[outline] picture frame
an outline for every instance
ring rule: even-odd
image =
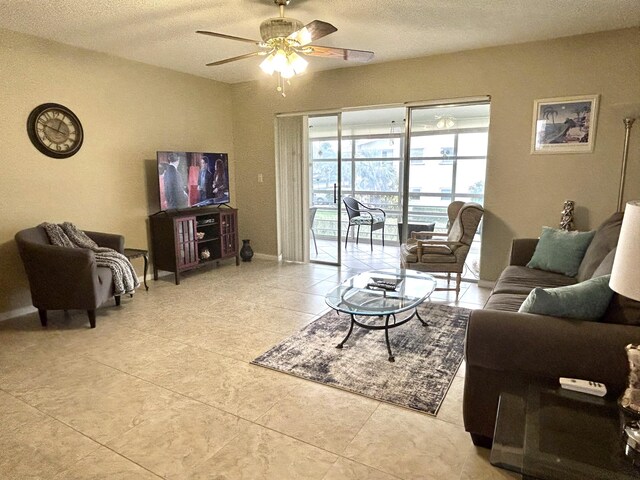
[[[599,95],[582,95],[578,96],[561,97],[535,100],[533,112],[532,139],[531,154],[537,154],[592,153],[594,149],[597,121]]]

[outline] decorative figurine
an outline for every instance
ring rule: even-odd
[[[621,407],[634,412],[640,415],[640,345],[629,344],[625,348],[628,357],[630,372],[629,370],[628,386],[620,400]]]
[[[618,400],[618,404],[620,409],[620,417],[625,456],[636,466],[640,465],[640,360],[640,345],[629,344],[625,348],[629,363],[629,368],[628,387],[623,394]]]
[[[574,214],[574,210],[575,202],[571,200],[566,200],[564,203],[563,211],[561,212],[562,216],[561,215],[560,227],[562,230],[571,231],[575,229],[573,220]]]

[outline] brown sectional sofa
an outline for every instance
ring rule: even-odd
[[[557,384],[560,376],[593,380],[603,383],[613,395],[619,395],[626,386],[628,372],[627,359],[624,347],[630,343],[640,343],[640,304],[615,294],[604,317],[598,321],[583,321],[536,314],[518,313],[518,309],[533,288],[538,287],[548,288],[569,285],[611,272],[623,214],[618,213],[606,220],[598,229],[582,261],[578,274],[575,278],[525,267],[536,247],[538,239],[517,239],[513,241],[509,265],[500,276],[484,308],[472,312],[468,324],[465,351],[466,365],[463,410],[465,428],[471,435],[475,445],[490,447],[493,436],[499,393],[534,382]]]

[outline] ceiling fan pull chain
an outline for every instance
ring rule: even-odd
[[[280,73],[279,71],[278,74],[278,82],[277,91],[280,92],[283,97],[286,97],[285,86],[285,84],[284,79]],[[289,83],[288,80],[287,83]]]

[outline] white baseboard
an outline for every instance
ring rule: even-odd
[[[32,313],[38,312],[36,308],[32,306],[27,306],[19,308],[0,313],[0,322]],[[142,274],[138,278],[140,285],[139,289],[144,289],[144,279]],[[173,275],[171,272],[160,272],[158,276]],[[153,279],[153,275],[150,279],[148,273],[147,278],[147,283]]]
[[[0,313],[0,321],[4,321],[7,320],[32,313],[37,312],[36,308],[32,306],[28,306],[26,307],[22,307],[17,309],[9,310],[10,311]]]
[[[478,286],[484,288],[493,289],[494,285],[495,287],[495,282],[486,280],[479,280],[478,282]]]
[[[278,262],[282,261],[280,256],[264,254],[260,253],[254,253],[254,254],[253,258],[261,260],[265,260]]]

